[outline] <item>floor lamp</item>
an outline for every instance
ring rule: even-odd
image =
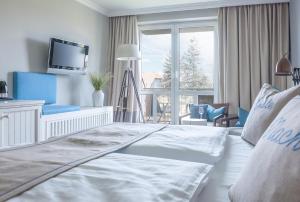
[[[131,61],[135,61],[140,60],[140,53],[137,45],[133,44],[123,44],[118,46],[116,53],[116,60],[122,61],[126,61],[127,62],[127,66],[124,72],[124,73],[121,85],[119,99],[118,97],[117,110],[115,116],[115,121],[120,122],[125,120],[126,113],[128,109],[128,96],[129,94],[130,84],[132,84],[134,91],[134,95],[137,101],[138,105],[142,118],[142,119],[145,124],[142,107],[137,87],[136,83],[130,63]]]

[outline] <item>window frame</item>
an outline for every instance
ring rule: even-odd
[[[218,90],[218,74],[219,70],[218,51],[218,37],[217,20],[213,19],[214,20],[207,20],[187,21],[179,22],[161,23],[145,24],[147,25],[139,24],[139,37],[140,45],[142,42],[142,31],[150,30],[165,29],[170,29],[171,33],[171,53],[172,57],[171,80],[171,88],[167,89],[163,88],[144,88],[140,89],[140,95],[147,95],[152,94],[154,98],[160,95],[170,95],[171,113],[171,124],[179,124],[180,97],[181,95],[186,96],[193,96],[194,103],[198,103],[198,95],[210,95],[214,96],[214,100],[217,100]],[[180,89],[180,29],[185,28],[192,28],[194,27],[213,27],[214,33],[214,51],[215,49],[214,58],[215,58],[213,74],[213,88],[211,89],[191,90],[193,89]],[[157,122],[157,118],[156,109],[157,103],[155,98],[153,104],[153,117],[155,118],[154,122]],[[142,73],[142,67],[141,68],[141,75]]]

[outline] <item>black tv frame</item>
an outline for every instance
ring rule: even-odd
[[[82,44],[74,42],[64,40],[56,38],[50,38],[49,46],[48,65],[48,71],[49,73],[66,74],[76,73],[85,74],[88,66],[88,62],[89,46],[87,45]],[[85,49],[85,53],[84,66],[83,68],[74,67],[66,66],[52,65],[53,53],[53,47],[55,42],[65,44],[83,48]]]

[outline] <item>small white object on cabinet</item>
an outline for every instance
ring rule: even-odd
[[[1,101],[0,104],[0,148],[6,147],[10,147],[28,144],[32,144],[37,142],[37,137],[39,137],[40,129],[40,119],[42,107],[45,101],[34,101],[26,100],[28,101],[14,100],[10,101]]]

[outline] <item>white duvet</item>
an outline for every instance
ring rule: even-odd
[[[224,128],[217,127],[195,126],[171,125],[158,132],[152,134],[146,138],[135,143],[126,148],[119,151],[121,153],[141,155],[165,158],[188,161],[204,163],[210,164],[214,164],[219,161],[223,157],[224,149],[228,132],[228,129]]]
[[[114,153],[81,165],[55,177],[10,200],[10,202],[25,202],[30,201],[57,202],[64,201],[80,202],[84,201],[88,202],[92,201],[111,202],[187,202],[193,199],[193,195],[197,192],[199,193],[205,185],[207,181],[207,177],[213,166],[204,164],[141,156],[121,154]]]
[[[229,135],[228,138],[224,155],[224,158],[216,165],[211,173],[208,183],[200,195],[197,202],[230,202],[228,195],[229,188],[235,183],[239,176],[243,168],[248,160],[251,153],[254,147],[248,143],[243,140],[240,136],[234,136],[241,133],[241,129],[237,130],[238,129],[231,129],[230,134],[232,134],[232,130],[235,135]]]

